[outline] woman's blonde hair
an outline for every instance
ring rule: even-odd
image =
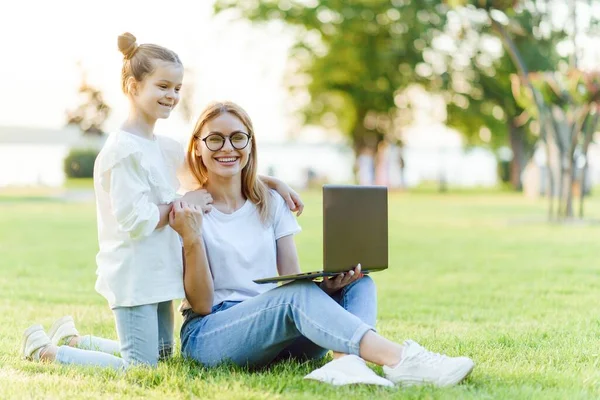
[[[127,32],[118,37],[118,47],[124,57],[123,62],[121,78],[122,82],[122,89],[125,94],[129,94],[129,86],[130,78],[134,78],[137,82],[141,82],[145,76],[152,73],[154,69],[153,61],[156,60],[171,62],[178,65],[182,65],[181,61],[176,53],[164,47],[153,44],[137,44],[135,36]]]
[[[239,119],[245,126],[250,136],[250,153],[248,161],[242,172],[242,191],[243,195],[257,206],[261,221],[266,224],[270,218],[270,195],[267,186],[257,178],[257,156],[256,141],[253,126],[250,118],[244,109],[232,102],[224,101],[226,102],[214,102],[208,105],[202,112],[196,124],[191,138],[188,145],[186,158],[187,166],[190,172],[201,187],[205,185],[208,179],[208,172],[202,160],[201,155],[197,153],[197,146],[200,141],[202,130],[206,123],[222,114],[227,113],[231,114]]]

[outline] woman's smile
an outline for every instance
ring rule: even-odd
[[[240,157],[234,156],[226,156],[221,157],[214,157],[214,158],[220,165],[227,166],[231,166],[235,164],[239,158]]]

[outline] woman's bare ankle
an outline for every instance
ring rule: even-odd
[[[397,344],[394,354],[392,359],[390,359],[389,364],[386,364],[387,367],[393,368],[397,366],[402,360],[402,358],[403,346]]]
[[[360,356],[367,361],[383,366],[393,367],[397,365],[401,362],[403,346],[397,343],[391,341],[383,337],[372,331],[368,331],[361,340],[360,345]]]

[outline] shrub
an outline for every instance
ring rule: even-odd
[[[89,178],[93,177],[93,169],[95,160],[98,154],[98,150],[88,149],[71,149],[64,161],[64,171],[68,178]]]

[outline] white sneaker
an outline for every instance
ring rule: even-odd
[[[23,335],[21,353],[22,358],[30,360],[35,359],[34,354],[38,349],[42,348],[51,344],[51,340],[44,331],[42,325],[34,325],[25,330]]]
[[[395,385],[388,380],[381,377],[368,367],[363,359],[355,355],[346,355],[330,362],[306,375],[303,379],[311,379],[338,386],[352,384],[370,384],[392,387]]]
[[[48,335],[55,346],[59,346],[63,344],[63,339],[79,335],[79,333],[75,327],[74,321],[71,316],[65,316],[54,322],[54,323],[48,332]]]
[[[417,343],[411,340],[407,340],[404,344],[402,361],[394,368],[384,366],[383,368],[386,378],[395,383],[405,385],[432,384],[439,387],[450,386],[458,383],[468,376],[474,367],[474,362],[470,359],[466,357],[452,357],[430,352],[425,349]]]

